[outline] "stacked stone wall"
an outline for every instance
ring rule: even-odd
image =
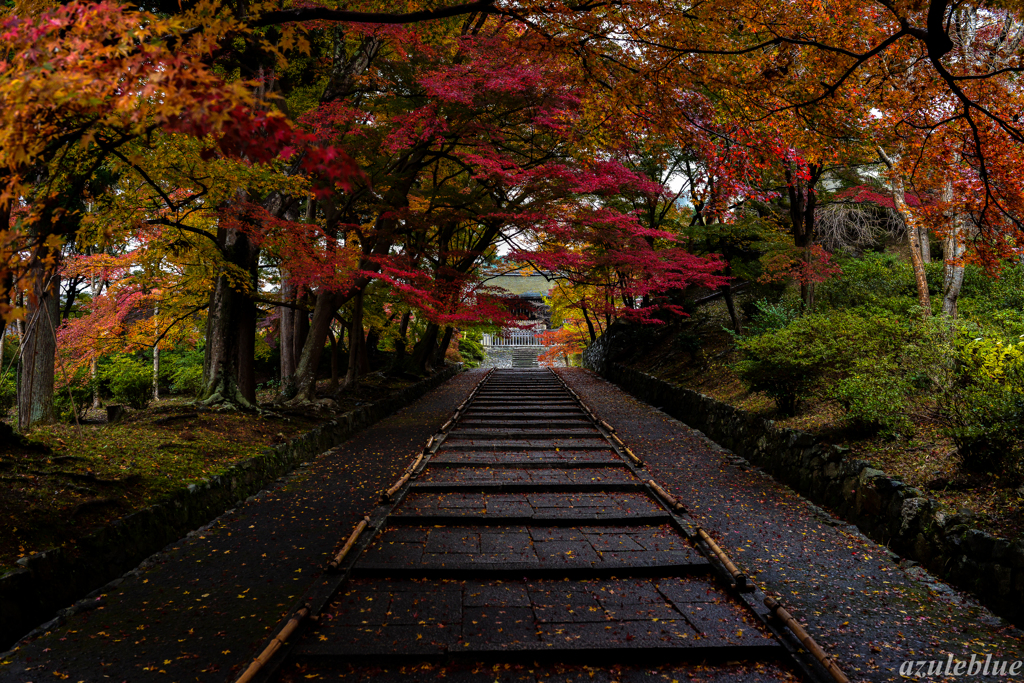
[[[973,526],[970,514],[950,514],[921,491],[870,467],[867,461],[851,457],[849,449],[820,443],[809,433],[776,427],[774,423],[689,389],[680,387],[607,359],[612,341],[602,337],[584,352],[584,364],[637,397],[704,433],[708,438],[758,466],[809,499],[859,527],[866,535],[906,558],[916,561],[957,587],[974,592],[991,611],[1024,626],[1024,539],[1012,541],[994,536]]]

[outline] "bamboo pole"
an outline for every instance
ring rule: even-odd
[[[599,423],[602,427],[606,429],[609,433],[615,433],[615,428],[610,425],[609,423],[603,420],[600,420]]]
[[[678,511],[685,510],[685,506],[676,498],[663,489],[663,488],[652,479],[646,481],[664,501],[672,508]]]
[[[703,529],[698,528],[698,534],[701,538],[712,550],[720,561],[731,574],[738,588],[745,588],[747,578],[744,573],[739,570],[726,554],[710,536],[703,530]]]
[[[370,520],[368,516],[364,516],[363,520],[360,521],[353,531],[349,538],[341,549],[336,555],[328,564],[328,571],[336,570],[354,545],[362,533],[368,527]]]
[[[398,492],[401,488],[411,477],[411,472],[406,472],[396,483],[385,492],[383,496],[384,500],[390,500],[393,495]]]
[[[282,629],[278,635],[271,641],[263,651],[238,678],[235,683],[249,683],[260,669],[268,662],[298,627],[301,622],[309,616],[310,610],[308,605],[298,610]]]
[[[822,665],[829,673],[837,683],[849,683],[849,679],[838,667],[833,660],[829,657],[803,628],[798,621],[789,614],[777,601],[770,597],[766,597],[763,602],[771,611],[778,618],[794,633],[800,642]]]
[[[611,433],[609,436],[626,454],[636,465],[643,466],[642,460],[631,451],[617,434]]]

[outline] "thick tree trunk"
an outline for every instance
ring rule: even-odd
[[[321,355],[334,314],[339,305],[337,295],[326,293],[321,293],[316,300],[309,332],[306,336],[295,374],[295,402],[312,402],[316,400],[316,377]]]
[[[422,374],[433,372],[433,360],[435,356],[439,326],[435,323],[430,322],[427,326],[423,336],[417,343],[414,348],[411,360],[411,365],[414,370]]]
[[[881,147],[877,147],[878,154],[891,173],[891,185],[892,195],[896,209],[905,223],[910,254],[920,306],[925,317],[931,315],[931,305],[923,259],[920,236],[922,227],[907,205],[905,198],[905,189],[903,179],[894,163]]]
[[[239,311],[237,292],[232,289],[227,277],[222,275],[218,277],[211,295],[208,311],[204,363],[204,388],[201,398],[205,404],[233,403],[246,407],[252,407],[241,393],[237,380],[238,374],[239,345],[238,335],[239,327],[237,319]]]
[[[18,428],[23,432],[38,424],[52,423],[55,418],[53,404],[56,345],[55,331],[58,323],[59,307],[59,276],[53,276],[48,287],[42,282],[38,283],[29,302],[25,331],[22,337],[22,350],[20,380],[18,390]],[[43,273],[38,273],[41,281]]]
[[[255,341],[258,309],[248,296],[240,295],[238,318],[238,345],[237,380],[240,394],[251,404],[256,405],[255,358]]]
[[[219,275],[211,294],[208,312],[204,364],[204,390],[201,397],[203,403],[209,405],[223,403],[233,404],[245,408],[254,408],[255,390],[253,357],[256,307],[247,292],[234,289],[226,275]],[[250,272],[254,278],[258,251],[240,231],[221,228],[218,232],[218,241],[228,261]]]

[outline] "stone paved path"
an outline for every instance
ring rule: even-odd
[[[433,677],[471,681],[572,681],[588,672],[599,680],[703,680],[790,680],[797,671],[787,646],[758,616],[753,595],[743,597],[720,578],[719,570],[691,540],[692,529],[665,505],[603,428],[590,419],[561,381],[549,370],[498,371],[487,378],[432,456],[373,523],[361,550],[342,565],[344,575],[321,608],[311,599],[318,621],[290,646],[257,680],[426,680]]]

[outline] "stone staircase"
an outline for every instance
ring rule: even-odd
[[[536,349],[532,348],[520,348],[518,347],[513,349],[512,368],[535,368],[539,367],[537,359],[538,355]]]

